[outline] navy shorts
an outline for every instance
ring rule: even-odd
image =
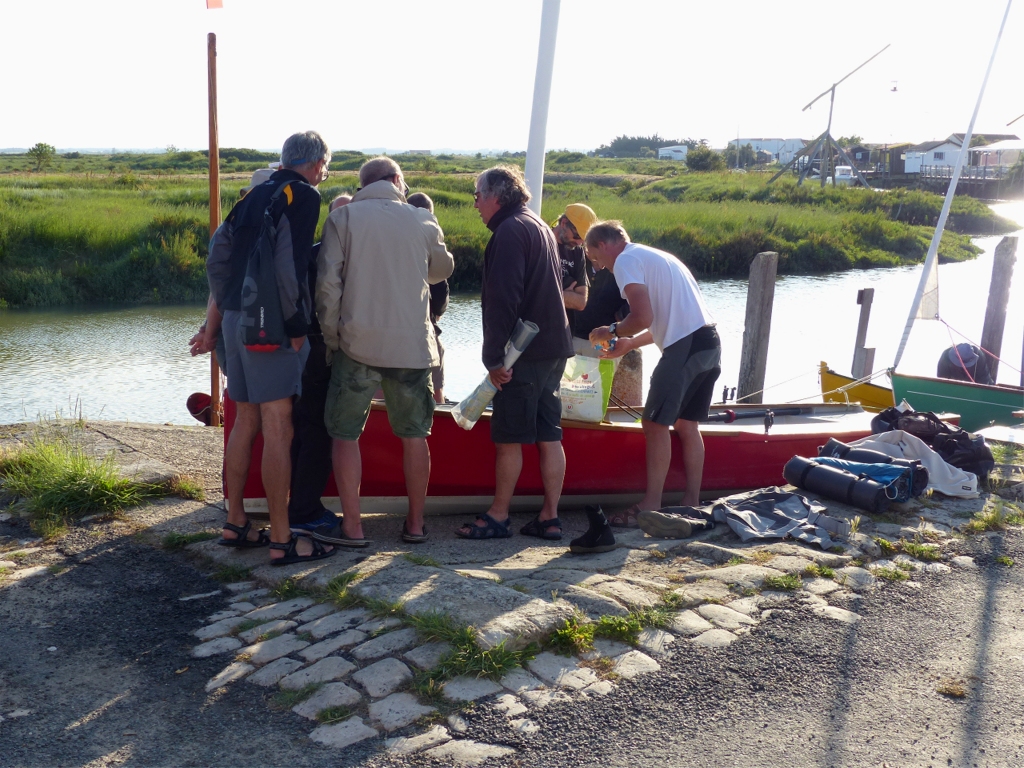
[[[567,357],[542,360],[519,360],[512,367],[512,379],[494,396],[491,423],[491,438],[494,443],[531,444],[538,442],[558,442],[562,439],[561,419],[560,382],[565,369]]]
[[[309,340],[305,340],[300,350],[296,352],[288,341],[278,349],[271,352],[254,352],[246,349],[242,343],[241,326],[242,312],[228,309],[224,314],[222,324],[226,358],[225,365],[228,381],[228,393],[235,402],[264,403],[302,395],[302,374],[310,349]]]
[[[644,420],[650,421],[666,426],[671,426],[679,419],[697,422],[707,419],[717,380],[721,372],[721,343],[714,325],[708,325],[666,347],[651,377],[651,383],[643,415]]]

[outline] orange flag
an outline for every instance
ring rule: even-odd
[[[223,9],[223,0],[206,0],[207,9]]]

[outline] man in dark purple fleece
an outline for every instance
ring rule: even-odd
[[[485,252],[482,291],[483,343],[482,359],[498,392],[494,398],[490,432],[497,452],[495,497],[488,511],[455,533],[465,538],[505,538],[509,536],[509,507],[522,466],[522,444],[537,444],[544,490],[544,504],[538,516],[520,530],[524,534],[550,539],[562,538],[557,509],[565,473],[565,456],[561,443],[559,386],[567,358],[573,355],[570,329],[563,304],[561,270],[556,240],[549,226],[525,206],[531,197],[519,168],[501,164],[481,173],[476,182],[475,206],[492,235]],[[511,370],[503,367],[505,348],[518,319],[535,323],[541,330]]]

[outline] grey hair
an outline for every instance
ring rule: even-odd
[[[330,162],[332,154],[325,140],[316,131],[307,131],[291,135],[284,143],[281,154],[281,165],[285,168],[297,168],[309,164],[314,164],[322,160],[326,163]]]
[[[502,207],[513,205],[523,205],[531,199],[531,194],[526,184],[522,171],[516,166],[501,164],[484,171],[477,177],[477,190],[482,197],[496,198]]]
[[[378,181],[402,174],[400,167],[393,159],[385,156],[379,156],[366,161],[361,167],[359,173],[360,186],[364,188]]]
[[[607,243],[629,243],[630,239],[621,222],[616,220],[610,220],[593,224],[588,231],[585,238],[585,243],[588,248],[603,245]]]
[[[434,212],[434,204],[431,198],[426,193],[418,192],[408,196],[407,203],[415,207],[425,209],[432,213]]]

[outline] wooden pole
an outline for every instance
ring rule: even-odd
[[[875,349],[868,349],[864,348],[873,298],[874,288],[858,290],[857,303],[861,306],[861,310],[859,319],[851,374],[853,378],[859,379],[872,373]]]
[[[988,361],[993,380],[997,376],[1006,316],[1013,270],[1016,259],[1017,237],[1004,237],[995,249],[993,268],[988,301],[981,339],[981,347],[989,353]]]
[[[762,392],[764,386],[778,258],[777,252],[764,252],[757,254],[750,268],[737,397],[737,403],[763,403]]]
[[[216,53],[216,34],[208,33],[208,95],[209,117],[209,190],[210,232],[211,238],[221,222],[221,204],[219,170],[219,147],[217,113]],[[219,427],[221,423],[221,406],[220,373],[215,350],[211,355],[211,426]]]

